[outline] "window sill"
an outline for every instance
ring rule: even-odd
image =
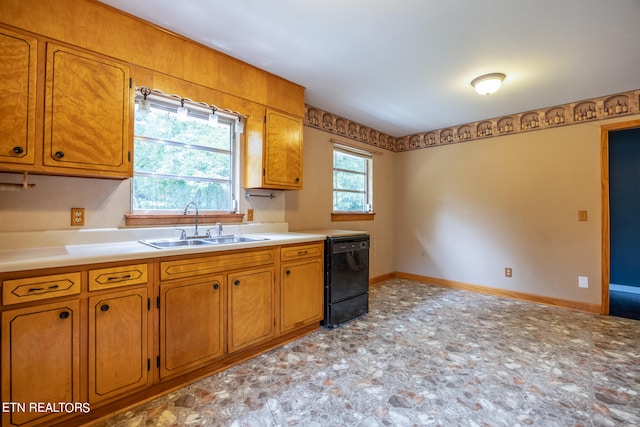
[[[126,226],[168,225],[194,224],[195,218],[194,214],[185,215],[175,214],[125,214]],[[215,214],[199,213],[199,223],[203,224],[219,222],[222,223],[242,223],[245,214]]]
[[[348,221],[370,221],[374,220],[375,213],[364,213],[351,212],[347,213],[331,213],[331,222]]]

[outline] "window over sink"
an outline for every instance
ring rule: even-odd
[[[195,202],[200,210],[221,213],[233,213],[237,210],[238,178],[238,125],[239,117],[235,114],[218,110],[214,107],[167,95],[141,88],[136,94],[134,133],[134,173],[132,187],[132,212],[148,214],[159,213],[181,213],[189,202]]]

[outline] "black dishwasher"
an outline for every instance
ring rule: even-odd
[[[328,237],[325,246],[325,311],[322,325],[328,328],[336,328],[342,323],[368,313],[369,267],[369,250],[370,240],[368,234],[339,237]]]

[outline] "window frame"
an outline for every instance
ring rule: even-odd
[[[239,213],[240,175],[240,161],[241,156],[240,149],[242,133],[242,116],[238,113],[233,113],[216,108],[215,114],[223,121],[228,122],[231,128],[231,140],[229,150],[231,159],[230,186],[230,210],[223,210],[199,209],[199,216],[202,223],[211,222],[242,222],[244,215]],[[180,208],[172,209],[133,209],[133,202],[134,192],[133,179],[137,176],[134,163],[132,167],[133,173],[131,180],[130,203],[130,213],[125,215],[126,225],[138,226],[149,225],[165,225],[188,224],[193,222],[192,215],[184,215],[184,211]],[[166,95],[159,91],[153,90],[147,94],[146,99],[156,108],[171,112],[181,106],[187,107],[189,116],[207,120],[213,108],[205,103],[197,103],[185,98],[180,98],[175,95]],[[134,119],[141,103],[144,99],[142,92],[137,90],[135,97]],[[134,130],[134,145],[137,137]],[[145,173],[140,176],[151,176]],[[144,139],[146,136],[139,135]],[[132,162],[136,161],[134,156]]]
[[[373,206],[373,153],[364,149],[359,148],[333,141],[332,156],[332,221],[368,220],[373,218],[374,213]],[[365,180],[365,186],[364,193],[368,206],[367,210],[335,210],[336,191],[349,191],[344,189],[340,189],[336,187],[336,182],[335,175],[338,170],[342,172],[353,173],[348,170],[336,168],[335,161],[335,157],[336,151],[349,155],[365,159],[366,163]]]

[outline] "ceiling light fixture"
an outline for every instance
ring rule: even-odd
[[[501,87],[502,83],[506,77],[506,75],[502,73],[492,73],[480,76],[471,81],[471,84],[479,95],[490,95],[498,91]]]

